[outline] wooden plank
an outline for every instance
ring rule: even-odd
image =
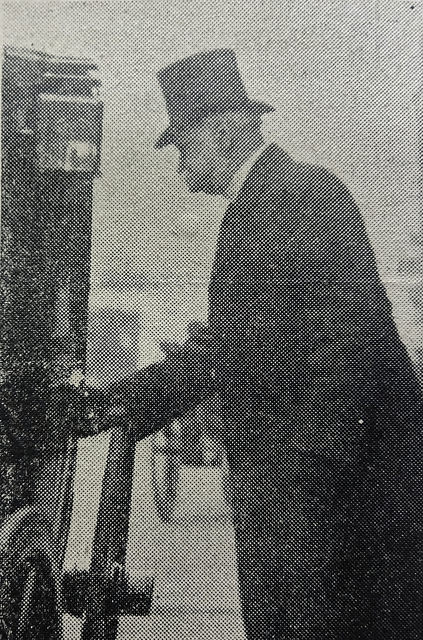
[[[103,479],[101,496],[93,545],[86,609],[81,640],[114,640],[118,617],[110,608],[110,596],[108,591],[116,585],[115,578],[123,574],[125,564],[132,490],[132,484],[135,453],[135,439],[132,430],[128,425],[128,428],[120,427],[114,428],[111,434],[108,455]]]

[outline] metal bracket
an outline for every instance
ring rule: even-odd
[[[150,576],[137,579],[130,576],[122,566],[115,567],[112,575],[99,574],[95,575],[87,570],[74,570],[66,572],[63,577],[62,590],[65,611],[71,615],[82,618],[86,609],[86,601],[89,590],[89,584],[92,579],[96,584],[96,591],[100,590],[103,594],[108,614],[112,616],[120,615],[147,616],[151,609],[154,579]]]

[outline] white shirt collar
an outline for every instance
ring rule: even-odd
[[[224,196],[232,203],[237,197],[246,179],[248,174],[255,163],[265,150],[270,146],[271,142],[266,142],[256,149],[245,161],[234,174],[225,192]]]

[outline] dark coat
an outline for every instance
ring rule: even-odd
[[[392,313],[357,206],[343,183],[323,169],[296,163],[274,144],[255,163],[236,201],[229,206],[222,223],[209,291],[209,324],[219,344],[213,359],[213,380],[205,363],[190,363],[184,374],[178,363],[150,367],[151,412],[142,409],[150,424],[160,425],[172,409],[174,416],[215,388],[219,389],[231,475],[241,599],[248,640],[419,640],[423,626],[422,611],[423,559],[422,396],[405,348],[398,337]]]
[[[216,369],[227,430],[226,443],[233,481],[233,508],[237,542],[241,593],[248,638],[367,640],[417,640],[422,634],[422,514],[423,500],[421,431],[422,425],[422,396],[406,351],[397,334],[389,302],[377,272],[375,261],[359,211],[346,187],[326,170],[296,163],[274,145],[254,165],[235,203],[228,208],[221,229],[210,287],[210,326],[225,344]]]

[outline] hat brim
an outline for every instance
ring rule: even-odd
[[[221,112],[232,111],[244,111],[253,114],[260,115],[275,111],[275,107],[259,101],[249,101],[247,104],[236,108],[226,108],[223,110],[215,109],[211,109],[204,113],[199,118],[194,117],[180,122],[170,124],[161,135],[155,143],[155,148],[163,148],[163,147],[174,143],[175,135],[193,126],[198,124],[211,115]]]

